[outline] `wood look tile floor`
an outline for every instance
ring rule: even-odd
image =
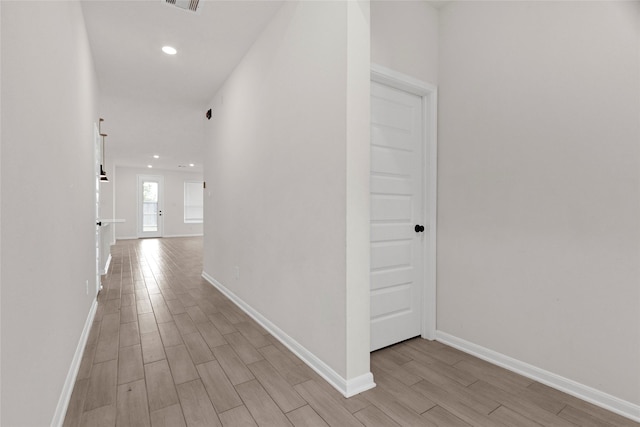
[[[112,261],[98,300],[98,308],[63,426],[336,426],[635,426],[639,424],[439,343],[416,338],[371,354],[371,367],[377,387],[347,400],[262,328],[202,278],[202,238],[172,238],[118,241],[112,248]]]

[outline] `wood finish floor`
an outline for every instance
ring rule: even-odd
[[[639,424],[441,344],[416,338],[371,354],[371,368],[378,387],[347,400],[201,277],[202,238],[174,238],[118,241],[112,248],[112,262],[98,299],[99,304],[65,420],[65,426],[332,426],[616,426],[635,426]]]

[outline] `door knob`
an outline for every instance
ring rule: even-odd
[[[415,229],[414,227],[415,232],[424,232],[424,226],[422,225],[415,225]]]
[[[100,221],[99,221],[95,224],[98,226],[102,226],[102,222]]]

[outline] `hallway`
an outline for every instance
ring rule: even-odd
[[[201,277],[202,238],[168,238],[164,239],[122,240],[112,247],[112,261],[99,296],[99,304],[65,420],[64,426],[172,426],[372,426],[573,426],[577,425],[638,426],[634,422],[438,343],[413,339],[373,353],[370,364],[378,387],[347,400]]]

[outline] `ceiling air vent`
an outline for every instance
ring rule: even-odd
[[[195,12],[197,11],[199,4],[199,0],[165,0],[166,3],[175,6],[184,10]]]

